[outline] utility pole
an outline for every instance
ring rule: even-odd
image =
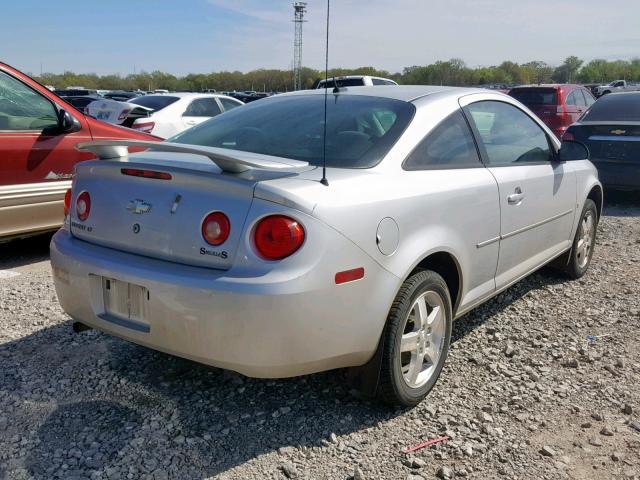
[[[293,4],[294,10],[294,19],[293,21],[295,26],[294,41],[294,62],[293,66],[294,86],[294,90],[298,90],[302,88],[301,69],[302,71],[302,48],[303,44],[302,37],[302,29],[303,23],[307,21],[303,19],[306,11],[307,2],[296,2]]]

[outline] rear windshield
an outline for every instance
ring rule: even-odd
[[[595,102],[580,121],[640,121],[640,93],[622,93],[620,94],[609,94],[602,97]]]
[[[338,79],[337,82],[339,87],[347,87],[360,86],[364,86],[364,80],[360,78],[352,78],[350,79]],[[319,83],[319,88],[325,88],[325,84],[329,86],[326,88],[334,88],[335,86],[336,80],[331,79],[326,82],[324,80]]]
[[[182,143],[233,149],[306,161],[313,165],[320,166],[323,160],[324,95],[299,95],[286,97],[271,97],[225,113],[175,136],[168,141]],[[416,108],[411,103],[385,98],[364,96],[336,95],[331,94],[327,101],[326,156],[327,166],[346,168],[368,168],[376,165],[393,146],[413,117]]]
[[[555,89],[533,88],[528,88],[526,89],[512,89],[508,94],[527,106],[550,105],[557,105],[557,92]]]
[[[149,108],[155,111],[158,111],[179,100],[179,97],[172,96],[158,95],[150,95],[148,96],[144,96],[129,100],[129,103],[133,103],[139,105]]]

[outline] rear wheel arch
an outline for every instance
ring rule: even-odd
[[[598,217],[598,221],[602,215],[603,203],[603,189],[598,185],[594,185],[591,189],[587,196],[587,199],[591,199],[596,205]]]
[[[458,260],[449,252],[445,251],[440,251],[429,254],[419,262],[407,276],[407,278],[421,270],[431,270],[439,274],[446,282],[452,302],[452,310],[454,317],[460,302],[463,282],[461,270]]]

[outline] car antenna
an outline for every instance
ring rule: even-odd
[[[323,135],[323,169],[321,183],[326,186],[330,185],[326,176],[326,147],[327,125],[327,112],[328,90],[328,68],[329,46],[329,29],[330,7],[330,0],[327,0],[327,9],[326,32],[325,68],[325,78],[324,101],[324,112]]]

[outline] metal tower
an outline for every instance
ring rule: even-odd
[[[296,2],[293,4],[294,8],[294,22],[295,26],[294,43],[294,61],[293,66],[294,86],[294,90],[298,90],[302,88],[301,70],[302,68],[302,47],[303,43],[302,38],[302,24],[307,21],[303,19],[306,11],[307,2]]]

